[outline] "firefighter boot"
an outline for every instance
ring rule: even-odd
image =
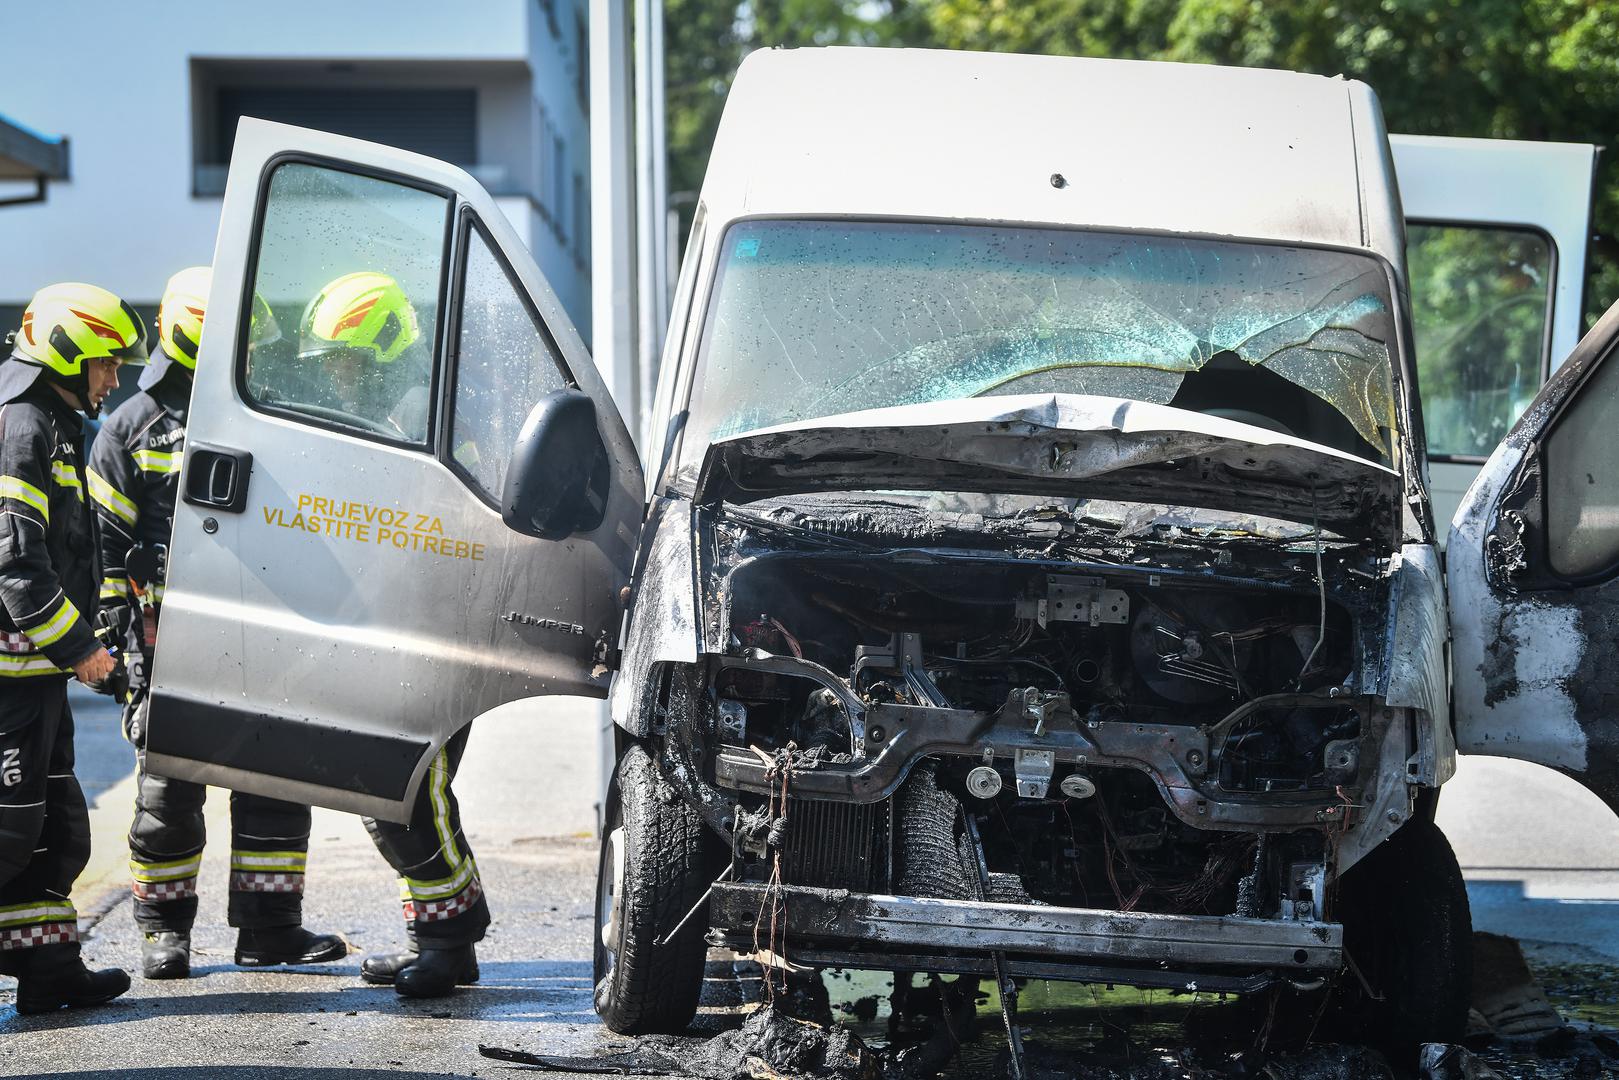
[[[433,998],[447,996],[458,986],[476,981],[478,977],[475,948],[472,944],[442,948],[428,948],[419,953],[416,959],[397,972],[394,982],[396,992],[401,996],[415,998]]]
[[[341,959],[349,953],[347,943],[337,935],[315,934],[298,925],[257,929],[240,928],[235,955],[235,964],[246,967],[317,964]]]
[[[418,960],[418,953],[414,951],[399,951],[401,952],[373,954],[362,961],[361,970],[362,979],[369,983],[380,985],[394,985],[400,972]],[[469,970],[463,970],[457,985],[469,985],[478,982],[480,973],[474,956]]]
[[[190,933],[175,931],[156,931],[145,934],[141,951],[142,973],[145,979],[181,979],[190,975]]]
[[[18,1013],[26,1015],[51,1012],[61,1008],[87,1007],[102,1004],[124,994],[130,988],[130,978],[126,972],[116,969],[92,971],[82,963],[77,942],[39,946],[26,950],[16,969],[18,981],[15,1004]]]

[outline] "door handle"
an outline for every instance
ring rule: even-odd
[[[188,503],[231,513],[239,513],[245,508],[247,488],[252,466],[252,453],[227,448],[194,444],[189,447],[183,475],[182,498]]]

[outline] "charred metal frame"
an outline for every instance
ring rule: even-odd
[[[751,951],[756,922],[777,896],[786,913],[782,930],[795,944],[795,956],[806,947],[846,947],[853,943],[870,943],[884,949],[882,967],[890,964],[889,950],[935,954],[965,953],[979,963],[992,951],[1069,959],[1077,963],[1197,970],[1202,968],[1249,973],[1269,970],[1298,978],[1336,974],[1343,962],[1342,926],[1337,923],[1214,916],[1189,916],[882,895],[803,887],[726,882],[715,884],[710,903],[710,921],[722,941]],[[1113,976],[1132,983],[1147,972],[1123,974]]]
[[[871,803],[893,795],[917,761],[932,754],[989,761],[1014,758],[1019,750],[1053,752],[1056,763],[1079,767],[1128,767],[1150,773],[1176,817],[1192,827],[1258,831],[1296,829],[1340,821],[1344,799],[1335,792],[1289,793],[1238,793],[1218,791],[1209,775],[1216,766],[1222,728],[1266,707],[1353,709],[1360,715],[1362,731],[1354,771],[1344,777],[1343,792],[1356,797],[1369,778],[1362,764],[1375,766],[1392,713],[1375,697],[1322,694],[1275,695],[1249,702],[1208,730],[1189,726],[1103,720],[1074,711],[1067,694],[1042,694],[1034,716],[1027,701],[1015,697],[995,712],[882,703],[864,707],[835,675],[818,665],[800,659],[753,652],[745,657],[716,657],[713,670],[747,669],[806,678],[834,692],[849,710],[851,728],[863,734],[863,754],[848,764],[820,763],[794,771],[793,794],[806,798]],[[750,750],[721,745],[713,747],[714,778],[717,786],[763,794],[771,791],[771,765]]]

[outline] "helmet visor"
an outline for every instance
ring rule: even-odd
[[[144,333],[129,344],[110,351],[111,356],[126,363],[139,364],[146,362],[149,357]]]
[[[370,364],[377,359],[376,353],[373,349],[362,347],[335,344],[303,349],[299,354],[300,361],[332,367]]]

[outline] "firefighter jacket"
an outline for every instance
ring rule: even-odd
[[[101,573],[100,596],[103,606],[131,601],[126,556],[135,544],[167,546],[170,541],[191,387],[190,373],[171,364],[155,381],[142,378],[142,389],[117,408],[104,423],[91,448],[88,475],[89,490],[99,524]],[[152,602],[161,602],[163,589],[161,582],[149,585]]]
[[[62,675],[97,649],[93,626],[97,600],[97,554],[92,515],[85,500],[81,417],[45,381],[15,359],[0,363],[0,685],[14,678]]]

